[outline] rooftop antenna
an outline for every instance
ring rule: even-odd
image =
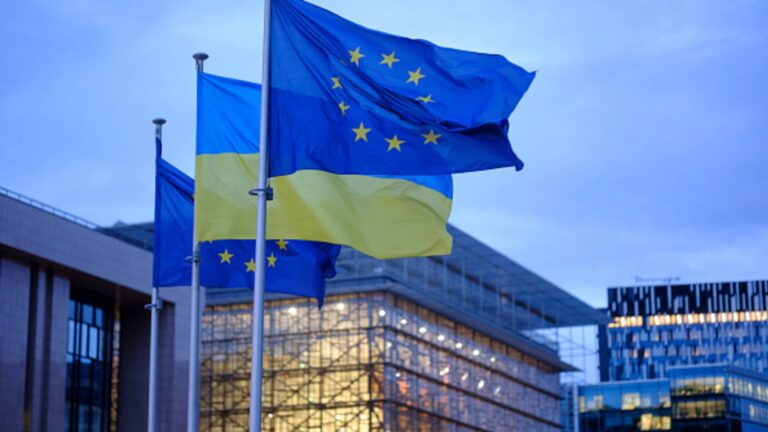
[[[655,282],[662,282],[667,284],[671,284],[673,282],[679,281],[681,277],[654,277],[646,278],[637,276],[633,276],[636,283]]]

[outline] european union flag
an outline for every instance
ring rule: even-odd
[[[193,207],[194,181],[189,177],[161,157],[161,141],[156,137],[157,156],[156,160],[154,232],[153,277],[153,287],[186,286],[191,285],[191,264],[185,259],[192,253]]]
[[[189,285],[191,281],[191,264],[186,258],[192,251],[193,218],[194,210],[194,180],[158,156],[157,161],[156,184],[155,239],[153,270],[153,281],[156,287]],[[266,254],[266,291],[313,297],[322,305],[325,291],[325,279],[335,276],[335,261],[340,251],[340,246],[326,243],[295,240],[268,240]],[[219,240],[200,243],[201,260],[200,277],[201,285],[210,288],[253,287],[255,246],[254,240]]]
[[[520,171],[524,165],[512,150],[507,136],[508,118],[530,85],[535,75],[497,55],[482,54],[439,47],[426,41],[409,39],[368,29],[301,0],[273,0],[271,23],[270,175],[286,175],[302,169],[314,169],[343,174],[394,175],[437,175],[513,166]]]

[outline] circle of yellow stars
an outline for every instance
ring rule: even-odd
[[[368,143],[368,133],[372,131],[372,128],[366,127],[362,120],[357,127],[352,129],[355,135],[354,142],[363,141]],[[407,70],[408,77],[405,83],[418,87],[421,80],[426,78],[426,75],[422,72],[421,67],[417,67],[415,71]],[[381,58],[380,65],[385,65],[388,69],[392,70],[395,64],[402,60],[396,57],[396,52],[392,51],[390,54],[381,53]],[[387,152],[394,150],[398,152],[402,152],[401,145],[407,143],[396,135],[384,139],[388,145]],[[349,63],[360,67],[360,61],[366,57],[359,46],[352,50],[348,50],[349,56]],[[430,144],[439,145],[438,140],[444,136],[435,132],[432,128],[428,133],[420,135],[424,138],[423,144]],[[437,103],[432,94],[425,94],[414,99],[426,105],[433,103]],[[331,90],[344,89],[340,76],[335,76],[330,78],[332,82]],[[341,116],[346,116],[351,106],[343,100],[339,100],[338,106]]]
[[[220,264],[231,264],[235,255],[231,253],[227,248],[225,250],[217,255],[220,257]],[[267,262],[267,267],[276,268],[278,257],[273,254],[275,253],[272,253],[266,258]],[[255,272],[256,269],[254,257],[243,263],[246,267],[246,273],[251,272]],[[289,242],[283,239],[275,241],[280,251],[287,251]]]

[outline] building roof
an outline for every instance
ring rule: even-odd
[[[465,272],[482,281],[484,285],[495,287],[502,295],[521,306],[530,309],[532,315],[540,319],[521,324],[522,326],[543,327],[567,327],[599,324],[608,322],[605,314],[590,306],[583,301],[511,259],[488,246],[454,226],[449,225],[449,230],[454,237],[454,249],[447,261],[458,267],[464,263]]]

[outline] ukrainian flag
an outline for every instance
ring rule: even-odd
[[[377,258],[439,255],[451,253],[452,239],[446,228],[452,204],[452,180],[450,176],[379,176],[341,175],[319,170],[301,170],[292,174],[269,178],[275,197],[267,206],[267,238],[307,240],[346,245]],[[198,83],[196,185],[196,215],[197,237],[200,242],[227,239],[255,239],[256,199],[247,193],[258,185],[259,131],[261,87],[257,84],[199,72]]]

